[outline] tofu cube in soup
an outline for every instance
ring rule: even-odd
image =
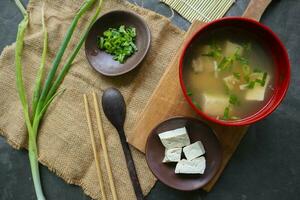
[[[170,149],[178,147],[182,147],[186,146],[190,144],[190,140],[185,127],[181,128],[180,128],[168,131],[158,134],[160,139],[162,143],[166,149]]]
[[[165,156],[163,160],[163,163],[172,162],[176,162],[180,161],[182,152],[182,148],[180,147],[181,148],[166,149],[165,152]]]
[[[197,141],[197,142],[191,144],[183,148],[183,150],[184,154],[188,161],[189,160],[193,160],[193,159],[203,155],[204,153],[205,155],[205,150],[203,145],[201,141]]]
[[[205,71],[211,72],[215,71],[215,67],[216,63],[214,59],[213,58],[208,56],[204,56],[204,55],[209,53],[210,52],[210,48],[209,45],[205,45],[197,51],[199,51],[199,52],[196,58],[193,58],[192,63],[192,67],[195,73],[199,73]]]
[[[243,52],[243,47],[241,45],[231,42],[227,40],[227,41],[224,42],[223,55],[223,56],[228,57],[233,56],[238,50],[239,54],[242,54]]]
[[[257,101],[264,101],[265,97],[266,90],[269,82],[270,81],[270,77],[271,76],[267,75],[264,86],[262,86],[258,83],[255,83],[254,88],[250,89],[247,90],[245,97],[246,100]]]
[[[229,97],[225,95],[219,94],[213,94],[203,93],[201,101],[201,108],[203,112],[209,115],[214,116],[223,116],[224,110],[228,105],[229,103]]]
[[[175,173],[178,174],[203,174],[205,170],[206,166],[206,161],[204,157],[202,155],[201,157],[193,159],[194,160],[189,160],[183,159],[178,162],[175,169]]]
[[[195,73],[199,73],[204,71],[204,70],[208,72],[214,72],[216,67],[215,68],[216,63],[213,58],[206,56],[200,56],[192,60],[192,67]]]

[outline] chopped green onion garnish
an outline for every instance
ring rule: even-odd
[[[264,86],[266,81],[267,75],[267,73],[265,72],[262,79],[261,84],[262,88]]]
[[[229,97],[229,103],[233,105],[238,105],[239,104],[239,100],[237,96],[233,94],[232,93]]]
[[[216,58],[214,59],[218,59],[222,57],[221,47],[220,49],[219,45],[218,47],[214,41],[211,42],[213,43],[209,45],[211,49],[211,51],[206,54],[202,54],[202,56],[206,56]]]
[[[253,89],[255,85],[255,81],[250,81],[248,84],[247,88],[252,89]]]
[[[218,65],[218,69],[223,70],[230,69],[232,65],[233,61],[232,59],[228,57],[224,57]]]
[[[256,79],[249,82],[247,88],[252,89],[255,87],[255,83],[257,83],[261,85],[263,87],[265,84],[267,76],[267,75],[266,71],[264,74],[263,72],[263,77],[260,79]]]
[[[237,52],[236,52],[234,56],[234,59],[242,64],[247,65],[249,64],[249,60],[243,57]]]
[[[229,118],[229,107],[226,107],[224,110],[223,118],[224,120],[228,120]]]
[[[237,72],[234,72],[233,75],[235,78],[240,79],[241,78],[241,74]]]
[[[137,51],[137,48],[135,44],[136,32],[135,28],[131,27],[126,28],[123,24],[118,28],[110,28],[103,33],[103,36],[99,37],[97,43],[99,48],[112,55],[113,55],[113,59],[119,61],[120,63],[124,63],[124,61],[136,51]]]
[[[192,98],[192,102],[198,109],[202,109],[201,108],[198,102],[197,102],[193,99]]]
[[[187,94],[188,96],[192,96],[192,92],[188,89],[187,90]]]

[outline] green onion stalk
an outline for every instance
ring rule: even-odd
[[[42,11],[43,46],[41,61],[36,77],[33,94],[31,112],[30,110],[26,95],[25,88],[22,76],[22,64],[21,60],[24,44],[24,37],[29,21],[29,15],[20,1],[21,0],[15,0],[15,2],[22,14],[23,18],[18,27],[18,31],[16,40],[15,61],[17,89],[22,107],[25,121],[28,133],[28,150],[29,158],[36,196],[38,200],[44,200],[45,198],[42,190],[38,164],[38,152],[37,137],[40,123],[47,109],[55,97],[63,92],[65,90],[57,91],[71,67],[74,60],[85,40],[91,27],[97,19],[102,5],[102,0],[99,0],[99,2],[95,12],[81,36],[76,46],[67,59],[56,79],[55,78],[56,73],[61,62],[62,58],[69,43],[80,18],[90,9],[96,0],[85,0],[76,14],[64,38],[52,63],[52,66],[48,74],[44,84],[43,85],[43,80],[45,72],[45,66],[47,54],[48,42],[48,36],[44,16],[44,4]]]

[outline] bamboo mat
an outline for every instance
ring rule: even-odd
[[[220,18],[225,15],[225,14],[229,9],[235,1],[236,0],[161,0],[161,2],[163,2],[168,5],[175,10],[182,16],[191,22],[197,20],[205,22],[209,22],[216,19]]]

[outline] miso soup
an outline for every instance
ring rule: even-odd
[[[223,28],[208,33],[204,33],[203,37],[191,45],[187,50],[186,56],[184,60],[183,77],[188,95],[196,106],[208,115],[223,120],[236,120],[245,118],[259,111],[269,100],[272,94],[274,79],[274,65],[272,57],[265,48],[261,42],[255,36],[249,35],[242,30],[234,28]]]

